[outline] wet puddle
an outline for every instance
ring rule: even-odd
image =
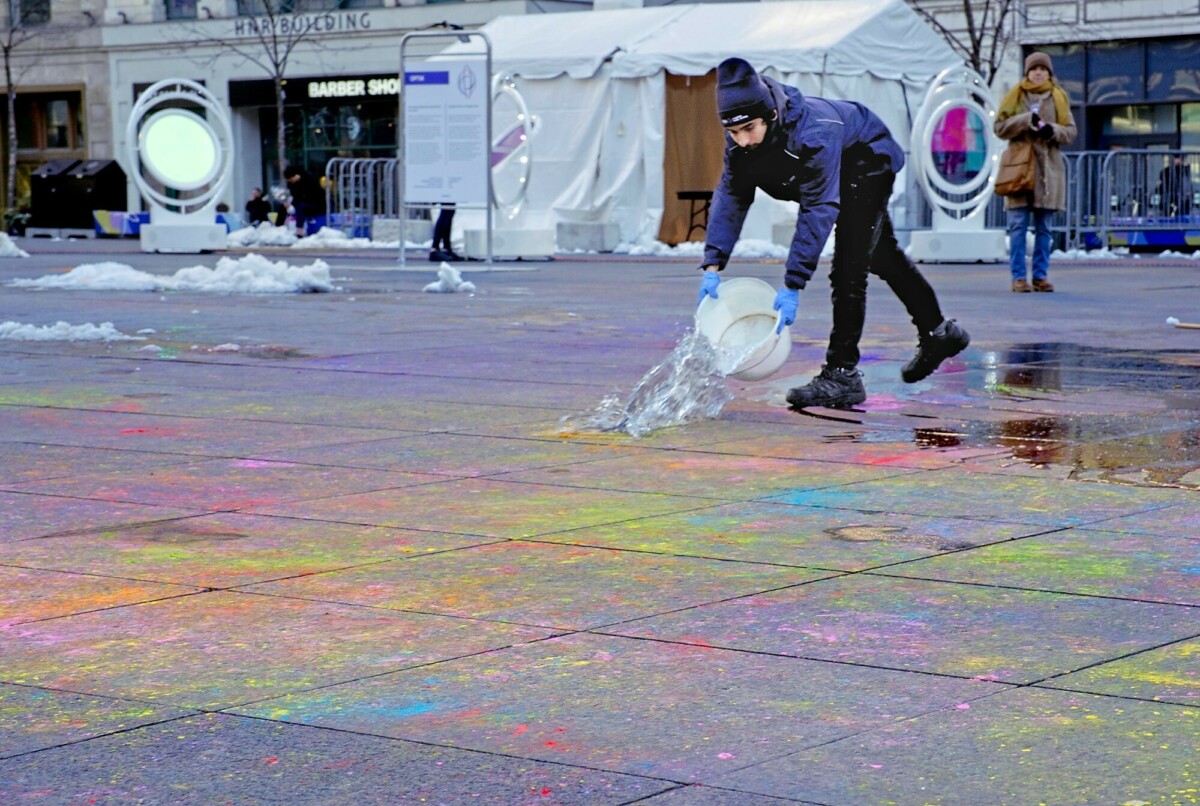
[[[1014,462],[1066,469],[1068,478],[1138,485],[1200,489],[1200,394],[1200,351],[1109,350],[1072,344],[1034,343],[1014,346],[1005,352],[983,353],[982,394],[989,400],[988,419],[971,419],[972,406],[954,409],[954,427],[918,427],[910,433],[915,445],[931,448],[1004,448]],[[1074,394],[1113,391],[1115,404],[1121,394],[1135,394],[1142,403],[1151,398],[1155,405],[1125,412],[1057,414],[1036,412],[1038,398],[1069,404]],[[861,434],[833,436],[830,440],[891,441],[897,434],[874,431]],[[1022,401],[1025,411],[1010,418],[997,417],[999,405],[1008,400]]]

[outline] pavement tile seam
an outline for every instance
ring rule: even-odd
[[[572,484],[539,480],[509,479],[503,476],[518,475],[527,471],[521,470],[511,470],[492,474],[482,477],[511,484],[518,484],[542,487],[556,487],[604,492],[615,492],[635,494],[657,494],[643,489],[629,489],[622,487],[607,487],[594,484]],[[810,492],[851,487],[855,485],[883,481],[930,471],[918,469],[899,469],[894,473],[873,477],[869,479],[802,487],[803,491]],[[724,503],[749,503],[753,502],[772,503],[768,499],[778,496],[778,492],[766,493],[748,497],[742,496],[735,497],[708,495],[699,495],[677,492],[663,493],[676,497]],[[821,460],[807,460],[783,459],[801,464],[811,464]],[[587,464],[614,461],[607,458],[601,458]],[[845,463],[824,462],[824,464],[844,465]]]
[[[281,506],[289,504],[317,502],[352,495],[360,495],[400,490],[442,484],[452,481],[462,481],[471,477],[445,475],[415,484],[392,486],[374,487],[350,493],[341,493],[308,497],[280,499],[272,502],[272,506]],[[68,495],[61,493],[49,493],[35,492],[17,489],[12,486],[0,485],[0,492],[64,499],[145,506],[164,506],[161,502],[114,497],[78,495]],[[250,512],[258,505],[227,507],[205,508],[204,512],[210,514]],[[393,472],[405,475],[422,475],[429,476],[435,474],[420,474],[409,471],[393,471],[377,468],[365,468],[383,473]]]
[[[1200,619],[1200,604],[1181,602],[1166,602],[1156,599],[1146,599],[1127,596],[1107,595],[1032,586],[983,582],[913,574],[886,573],[875,569],[864,569],[854,573],[858,575],[929,582],[938,584],[961,585],[989,589],[1004,590],[1050,594],[1088,599],[1119,601],[1160,606],[1197,609]],[[1028,539],[1033,536],[1025,536],[1001,542],[1011,542]],[[976,548],[983,548],[990,543],[962,550],[967,551]],[[929,558],[921,558],[908,563],[919,562]]]
[[[279,718],[265,717],[252,714],[236,713],[224,710],[203,712],[241,719],[252,720],[276,724],[285,724],[293,727],[380,739],[399,743],[459,752],[482,756],[508,759],[565,768],[612,774],[615,770],[599,767],[559,761],[552,759],[514,754],[408,737],[400,738],[385,734],[327,725],[322,725]],[[621,775],[680,786],[686,783],[659,776],[654,776],[631,772],[620,772]],[[641,802],[645,797],[627,803],[630,804]]]
[[[276,599],[334,605],[367,610],[378,610],[390,613],[398,613],[449,618],[465,621],[510,626],[535,628],[555,631],[555,635],[571,634],[580,631],[576,628],[562,625],[545,624],[528,621],[520,621],[511,619],[489,618],[457,614],[451,614],[441,611],[412,608],[393,607],[384,605],[368,604],[341,599],[245,590],[239,587],[222,589],[234,593]],[[299,575],[307,577],[315,575]]]
[[[584,548],[613,550],[634,554],[643,554],[662,557],[694,559],[716,562],[726,562],[782,568],[830,572],[831,575],[848,575],[856,572],[845,569],[816,565],[800,564],[763,560],[750,560],[712,555],[666,551],[629,547],[619,547],[598,543],[589,543],[573,541],[549,540],[537,537],[508,538],[510,542],[534,543],[555,546],[573,546]],[[592,531],[595,527],[588,526],[555,534],[568,534],[572,531]]]
[[[1200,637],[1200,632],[1176,638],[1153,645],[1144,647],[1122,654],[1098,660],[1073,669],[1060,672],[1045,677],[1035,681],[1029,681],[1026,685],[1030,687],[1057,688],[1046,684],[1050,681],[1087,670],[1103,666],[1136,657],[1170,647],[1193,641]],[[1102,692],[1087,691],[1083,692],[1099,696],[1110,696],[1131,699],[1143,699],[1139,698]]]
[[[170,360],[177,364],[211,367],[233,367],[258,371],[264,369],[272,369],[308,373],[327,373],[333,375],[346,375],[393,378],[435,378],[496,383],[497,379],[490,377],[473,377],[469,375],[456,375],[432,372],[397,371],[393,372],[355,368],[350,369],[306,366],[300,364],[246,363],[235,361],[202,361],[180,356]],[[524,379],[519,382],[523,385],[537,385],[552,388],[606,388],[608,384],[582,383]],[[150,359],[134,359],[141,361],[153,361]],[[112,356],[112,359],[120,360],[120,357]],[[338,356],[326,356],[330,358]]]
[[[1031,684],[920,669],[892,666],[884,664],[791,654],[751,648],[727,646],[719,644],[663,638],[607,631],[612,625],[602,628],[592,628],[576,631],[580,634],[586,634],[659,644],[728,652],[737,655],[760,656],[788,660],[874,670],[946,680],[965,680],[1012,689],[1027,688]],[[623,624],[638,622],[643,618],[626,620]],[[696,608],[682,608],[686,610]]]
[[[187,706],[188,710],[237,716],[252,716],[249,714],[236,713],[234,709],[244,709],[328,689],[356,684],[376,679],[435,667],[468,659],[495,654],[519,647],[541,643],[553,639],[578,634],[577,630],[561,630],[525,640],[460,654],[446,656],[352,677],[333,679],[317,685],[297,688],[284,693],[224,705],[219,708],[206,708]],[[485,621],[441,614],[421,614],[462,621]],[[380,609],[361,605],[336,604],[365,610]],[[285,721],[277,719],[267,721]]]
[[[1057,686],[1046,683],[1036,683],[1026,687],[1030,688],[1083,695],[1114,700],[1138,702],[1162,706],[1169,706],[1182,709],[1195,710],[1200,709],[1200,704],[1173,699],[1173,695],[1165,694],[1161,696],[1151,697],[1140,696],[1129,694],[1117,694],[1110,692],[1104,692],[1066,686]],[[1084,668],[1093,668],[1104,663]]]
[[[157,603],[211,593],[212,589],[196,588],[193,591],[123,603],[109,606],[78,611],[24,621],[11,622],[11,626],[25,626],[71,618],[82,615],[123,609]],[[55,570],[35,569],[47,573],[57,573],[78,576],[101,576],[93,574],[80,574]],[[196,587],[179,585],[175,583],[168,583],[183,587]],[[5,680],[0,682],[16,682]]]
[[[188,709],[176,709],[187,712],[180,715],[124,728],[108,730],[89,736],[32,749],[21,751],[8,755],[0,755],[0,761],[12,761],[36,754],[65,748],[108,737],[135,732],[147,728],[168,724],[196,716],[201,712]],[[102,699],[117,700],[133,702],[119,698],[106,697]]]
[[[191,514],[162,518],[155,518],[148,520],[134,520],[103,525],[105,529],[116,529],[142,527],[155,524],[163,524],[205,516],[210,513],[197,511]],[[20,538],[13,541],[15,543],[73,536],[91,533],[97,531],[97,527],[93,525]],[[17,491],[13,491],[9,494],[18,495],[40,496],[50,498],[61,498],[57,496]]]
[[[136,412],[138,417],[204,422],[213,421],[236,423],[276,425],[292,425],[310,427],[326,426],[326,423],[311,421],[233,417],[226,418],[209,415],[188,415],[169,413],[145,412]],[[110,407],[62,406],[0,403],[0,409],[21,409],[33,411],[50,410],[68,412],[90,412],[104,414],[130,415],[130,412]],[[424,433],[410,429],[400,429],[387,426],[363,426],[351,424],[337,426],[347,430],[361,430],[365,432],[388,432],[389,436],[379,437],[382,439],[391,438],[392,431],[396,437]],[[81,447],[77,445],[62,443],[38,443],[42,444],[60,444],[64,447]],[[235,458],[224,454],[218,454],[214,458]],[[179,453],[166,451],[146,451],[146,453]],[[208,454],[178,454],[187,456]],[[102,448],[109,446],[95,446]]]

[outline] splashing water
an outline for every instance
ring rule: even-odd
[[[725,367],[731,366],[729,358],[718,354],[708,339],[697,331],[691,331],[682,338],[667,358],[646,373],[623,403],[619,394],[607,395],[591,413],[562,418],[563,425],[574,431],[623,432],[635,437],[641,437],[655,430],[696,420],[716,417],[733,396],[724,383]]]

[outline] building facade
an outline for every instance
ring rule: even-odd
[[[0,13],[11,48],[9,68],[16,91],[17,199],[28,198],[29,171],[53,159],[126,159],[125,122],[139,92],[160,79],[185,78],[203,83],[230,111],[237,157],[226,203],[238,210],[251,187],[278,184],[274,72],[278,72],[280,47],[288,54],[284,76],[285,159],[319,172],[329,158],[395,155],[399,42],[404,33],[433,26],[475,28],[498,16],[665,4],[670,0],[494,0],[478,2],[423,0],[10,0]],[[1075,149],[1129,147],[1200,148],[1200,0],[974,0],[974,8],[1009,6],[1005,24],[991,34],[1002,36],[1002,60],[992,87],[998,97],[1019,78],[1023,56],[1035,48],[1054,56],[1057,76],[1070,92],[1081,131]],[[959,36],[964,34],[963,0],[907,0]],[[1,166],[8,171],[7,137],[0,139]],[[130,184],[130,209],[140,206]]]
[[[998,98],[1021,77],[1023,58],[1038,49],[1052,55],[1057,79],[1069,92],[1080,133],[1072,150],[1107,150],[1118,148],[1200,149],[1200,0],[973,0],[971,5],[985,38],[1001,37],[1003,58],[991,87]],[[962,0],[908,0],[909,4],[928,13],[964,42],[968,39]],[[1005,25],[991,31],[981,15],[986,10],[993,14],[1005,10]]]

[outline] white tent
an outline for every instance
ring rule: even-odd
[[[901,0],[789,0],[785,2],[699,4],[497,18],[482,28],[493,43],[493,69],[514,76],[531,112],[539,118],[540,129],[532,141],[533,163],[527,198],[519,217],[507,226],[550,228],[561,222],[617,223],[622,241],[651,241],[657,234],[665,197],[673,198],[675,189],[664,183],[664,168],[672,162],[698,159],[684,132],[666,132],[668,93],[696,81],[704,101],[711,103],[711,72],[725,57],[742,56],[762,71],[810,94],[861,101],[882,117],[902,145],[907,147],[910,119],[930,82],[939,72],[962,62],[943,39]],[[772,221],[794,220],[794,206],[757,203],[742,235],[768,239]],[[702,151],[704,162],[720,161],[719,147],[709,146]],[[721,136],[713,111],[711,131]]]

